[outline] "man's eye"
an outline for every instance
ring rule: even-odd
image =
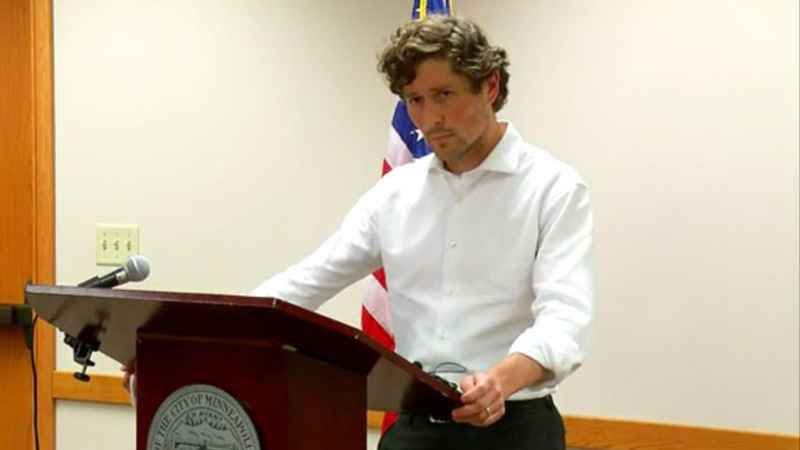
[[[451,91],[442,91],[436,94],[436,98],[438,101],[442,101],[446,100],[451,96],[453,92]]]

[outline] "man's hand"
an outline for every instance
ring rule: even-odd
[[[505,402],[513,393],[552,377],[552,373],[545,369],[535,360],[519,353],[513,353],[486,372],[480,372],[467,375],[463,377],[460,384],[463,394],[460,401],[465,405],[452,411],[452,420],[458,423],[467,423],[474,426],[483,427],[489,426],[501,419],[505,413]]]
[[[498,421],[505,413],[505,398],[498,377],[485,373],[476,373],[465,376],[461,381],[461,388],[464,393],[461,398],[463,406],[453,411],[452,416],[453,421],[459,423],[466,423],[479,427],[486,427]]]

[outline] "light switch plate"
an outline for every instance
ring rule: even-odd
[[[99,223],[96,226],[96,264],[103,266],[115,266],[122,265],[129,256],[139,254],[139,233],[140,229],[139,225],[133,224],[121,224]]]

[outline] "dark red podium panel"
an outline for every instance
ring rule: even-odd
[[[28,285],[25,291],[27,300],[41,317],[71,336],[98,341],[99,351],[124,364],[137,359],[137,449],[146,450],[151,426],[167,429],[179,425],[188,431],[186,448],[206,445],[220,429],[245,428],[234,410],[225,418],[228,407],[223,401],[218,412],[199,408],[197,414],[186,411],[180,402],[160,416],[160,424],[152,421],[165,400],[185,387],[211,386],[231,396],[252,422],[262,449],[276,450],[331,449],[363,449],[366,445],[366,409],[431,413],[448,412],[459,404],[457,392],[396,354],[383,348],[359,330],[279,300],[241,296],[101,289],[35,285]],[[187,422],[176,425],[172,418]]]

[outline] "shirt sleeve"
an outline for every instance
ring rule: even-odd
[[[380,248],[373,215],[377,201],[377,188],[373,188],[363,196],[350,211],[334,234],[321,245],[318,249],[295,265],[261,283],[250,295],[277,298],[312,310],[317,308],[344,288],[367,275],[381,266]]]
[[[555,375],[539,385],[552,388],[581,366],[584,361],[593,308],[593,289],[592,250],[593,221],[587,187],[581,183],[575,183],[572,188],[558,195],[543,211],[539,245],[533,267],[533,286],[534,298],[532,305],[533,324],[515,339],[508,353],[521,353],[535,360]]]

